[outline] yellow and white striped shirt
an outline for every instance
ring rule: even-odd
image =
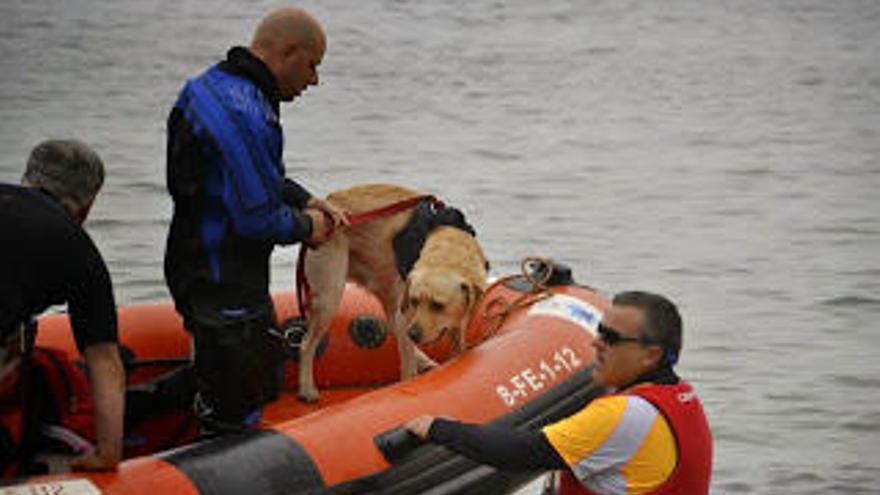
[[[641,494],[656,488],[668,479],[676,466],[678,453],[674,436],[666,419],[655,406],[641,397],[628,395],[613,395],[595,399],[587,407],[571,416],[544,428],[543,432],[556,450],[570,467],[577,478],[593,491],[611,495]]]

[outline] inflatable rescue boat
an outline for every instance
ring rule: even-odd
[[[540,474],[504,472],[474,463],[443,448],[416,440],[399,426],[419,414],[444,415],[471,422],[503,424],[531,430],[575,412],[601,392],[591,385],[590,367],[596,326],[609,302],[594,290],[573,282],[569,269],[545,261],[525,261],[523,273],[494,281],[479,302],[466,333],[467,351],[451,357],[451,345],[444,340],[421,347],[441,365],[412,379],[399,383],[399,368],[394,339],[388,334],[381,308],[373,296],[353,284],[347,285],[341,308],[316,359],[315,376],[322,395],[316,404],[305,404],[296,399],[297,304],[294,294],[276,295],[276,309],[292,349],[285,368],[286,386],[279,399],[266,406],[259,429],[195,442],[197,425],[184,399],[163,409],[162,400],[182,394],[162,392],[175,376],[185,376],[190,354],[190,340],[171,304],[132,306],[119,309],[120,338],[128,375],[125,461],[113,472],[55,474],[16,480],[0,488],[0,493],[157,495],[162,494],[259,494],[368,493],[395,494],[510,493]],[[80,360],[64,314],[41,319],[37,346],[61,350],[73,363]]]

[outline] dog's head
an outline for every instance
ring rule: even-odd
[[[401,307],[403,314],[411,326],[406,330],[411,339],[417,344],[433,342],[449,332],[457,343],[461,340],[461,334],[465,329],[474,305],[485,289],[485,283],[466,280],[459,274],[438,270],[425,270],[415,269],[409,274]]]

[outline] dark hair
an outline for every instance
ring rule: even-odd
[[[104,165],[98,154],[88,146],[78,140],[47,140],[37,145],[30,154],[23,178],[31,185],[44,188],[57,196],[67,208],[75,211],[89,205],[97,194],[104,181]]]
[[[664,364],[671,366],[677,362],[682,347],[682,320],[676,305],[663,296],[649,292],[639,291],[627,291],[616,294],[612,301],[614,305],[636,307],[643,310],[645,315],[645,323],[642,332],[646,339],[663,347],[664,351]]]

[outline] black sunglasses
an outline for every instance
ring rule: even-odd
[[[600,339],[607,345],[611,347],[624,343],[629,342],[639,343],[643,345],[658,345],[656,342],[643,336],[637,337],[624,336],[619,331],[600,322],[598,325],[597,330]]]

